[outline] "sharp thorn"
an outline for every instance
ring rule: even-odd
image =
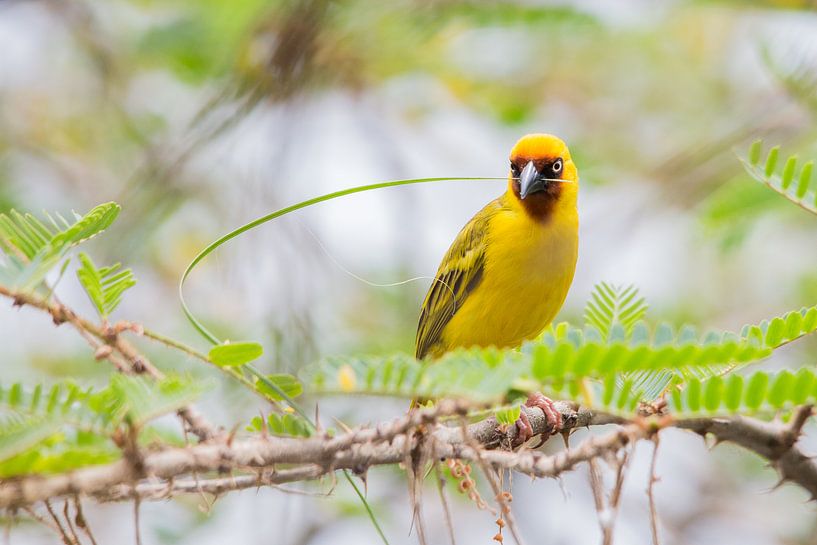
[[[565,449],[568,450],[570,449],[569,441],[570,433],[571,435],[571,430],[567,429],[560,432],[564,443]]]
[[[777,482],[777,483],[770,488],[768,492],[773,492],[777,490],[782,487],[785,483],[787,479],[785,477],[781,477]]]
[[[333,418],[333,419],[338,426],[346,433],[348,433],[352,432],[352,428],[351,428],[337,418]]]

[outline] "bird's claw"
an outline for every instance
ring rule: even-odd
[[[540,446],[552,435],[560,431],[563,426],[562,414],[557,410],[553,401],[539,392],[530,394],[527,401],[522,407],[519,418],[516,422],[517,434],[513,447],[517,447],[525,443],[534,435],[533,430],[528,417],[525,411],[525,407],[537,407],[542,410],[548,425],[548,432],[542,435],[542,440],[534,449]]]

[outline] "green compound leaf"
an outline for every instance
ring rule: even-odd
[[[600,332],[603,338],[609,338],[616,325],[622,328],[625,335],[630,334],[635,326],[642,318],[646,312],[647,306],[644,299],[638,297],[638,290],[632,285],[625,287],[616,286],[606,283],[602,283],[595,286],[586,305],[584,315],[586,325],[594,327]]]
[[[63,423],[59,418],[49,419],[30,417],[13,417],[0,418],[0,463],[13,458],[31,449],[57,433],[60,429]]]
[[[123,293],[137,283],[130,269],[120,270],[120,264],[101,268],[97,268],[91,259],[84,253],[80,253],[79,257],[81,265],[77,272],[78,278],[101,318],[106,319],[120,303]]]
[[[205,388],[201,383],[184,377],[170,376],[158,381],[118,374],[113,376],[108,386],[98,391],[82,388],[70,382],[56,384],[48,388],[40,384],[28,389],[20,383],[0,386],[0,478],[36,473],[41,474],[62,472],[93,464],[106,463],[119,458],[121,452],[109,438],[123,425],[133,426],[137,431],[152,431],[145,425],[152,419],[174,412],[195,400]]]
[[[588,388],[596,393],[589,402],[594,406],[619,413],[631,411],[642,401],[651,401],[667,390],[687,412],[743,409],[750,412],[758,410],[763,404],[780,405],[784,399],[802,399],[813,377],[807,370],[769,386],[767,374],[753,375],[751,379],[725,375],[740,367],[767,357],[778,347],[817,330],[817,307],[811,307],[743,327],[742,333],[714,332],[702,335],[689,325],[676,330],[665,322],[654,327],[642,322],[628,324],[629,334],[617,323],[606,340],[594,324],[581,329],[562,323],[548,329],[534,342],[526,343],[520,350],[474,349],[453,351],[435,362],[419,361],[408,355],[325,359],[311,368],[305,379],[310,391],[322,393],[358,393],[416,398],[460,397],[482,402],[501,402],[509,392],[540,389],[552,395],[575,399]],[[609,291],[598,294],[599,305],[608,304]]]
[[[739,157],[747,173],[755,180],[765,185],[795,204],[812,213],[817,214],[817,191],[811,190],[811,183],[813,167],[813,160],[804,164],[798,176],[796,171],[798,159],[796,155],[792,155],[787,158],[781,172],[777,173],[780,146],[771,147],[765,163],[761,168],[760,157],[762,149],[762,141],[756,141],[750,147],[746,157]]]
[[[138,427],[157,417],[174,412],[190,404],[200,397],[207,385],[195,380],[177,376],[168,376],[158,381],[140,377],[117,374],[112,376],[108,388],[93,398],[96,408],[108,410],[115,421],[126,422]]]
[[[100,233],[109,227],[119,214],[120,206],[112,201],[97,206],[83,216],[75,214],[75,220],[72,224],[56,213],[57,220],[48,214],[45,223],[30,214],[22,214],[14,210],[6,214],[0,214],[0,247],[6,258],[4,263],[0,261],[0,281],[16,289],[26,291],[33,289],[40,285],[46,276],[59,262],[69,249]]]
[[[755,325],[747,325],[742,329],[741,336],[747,339],[752,339],[769,348],[776,348],[817,331],[817,306],[804,308],[797,311],[792,311],[780,316],[767,320]]]
[[[817,402],[817,377],[815,369],[803,368],[794,373],[788,370],[776,373],[758,371],[746,377],[734,375],[725,380],[718,376],[702,381],[692,378],[677,395],[674,391],[670,403],[670,411],[679,416],[692,416],[700,414],[735,413],[746,415],[787,410],[802,404]]]
[[[667,373],[668,380],[693,376],[696,372],[704,376],[768,356],[772,349],[730,334],[724,334],[716,341],[702,346],[697,338],[681,340],[668,344],[663,338],[659,346],[644,341],[634,345],[626,340],[600,344],[591,330],[567,329],[564,335],[557,328],[545,333],[539,341],[525,344],[521,350],[474,349],[453,351],[434,363],[421,362],[408,355],[381,357],[329,358],[318,363],[306,379],[312,391],[328,393],[362,393],[408,397],[462,397],[479,401],[499,400],[512,388],[528,390],[539,385],[555,392],[575,392],[577,383],[585,379],[609,381],[619,389],[602,405],[631,406],[645,397],[636,371],[654,371]]]
[[[40,443],[39,448],[27,450],[13,457],[0,462],[0,478],[8,478],[27,474],[32,475],[44,475],[62,473],[86,466],[110,463],[116,460],[121,456],[121,452],[110,440],[100,437],[71,436],[67,438],[58,435],[50,439]]]

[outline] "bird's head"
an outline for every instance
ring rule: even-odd
[[[561,139],[549,134],[531,134],[522,137],[511,150],[510,159],[509,192],[511,192],[529,208],[543,209],[548,208],[567,195],[575,196],[578,174],[567,147]]]

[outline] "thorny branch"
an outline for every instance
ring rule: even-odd
[[[806,421],[813,413],[813,408],[810,404],[799,408],[788,426],[777,422],[765,422],[741,416],[726,418],[699,418],[680,421],[676,424],[679,428],[691,430],[701,435],[712,434],[718,443],[726,441],[734,443],[763,457],[779,472],[781,482],[789,481],[799,485],[809,492],[812,499],[817,499],[817,465],[811,457],[804,454],[796,445]]]
[[[789,425],[762,422],[742,417],[676,420],[666,417],[633,420],[629,422],[604,414],[576,408],[571,403],[557,402],[567,428],[614,423],[622,424],[610,433],[591,437],[575,447],[552,455],[530,450],[511,451],[490,449],[515,437],[515,426],[504,430],[493,417],[468,425],[467,437],[459,427],[445,425],[439,421],[446,416],[466,414],[467,404],[446,400],[434,408],[424,408],[397,419],[368,428],[357,428],[336,437],[322,435],[309,438],[266,437],[208,443],[144,453],[144,478],[135,479],[132,468],[125,460],[52,476],[28,476],[0,483],[0,508],[21,508],[49,499],[78,495],[88,496],[104,502],[139,499],[154,500],[181,494],[206,492],[217,494],[247,488],[316,479],[340,469],[348,469],[363,475],[370,467],[404,462],[406,451],[417,447],[417,429],[422,426],[432,438],[421,439],[437,459],[455,458],[484,463],[495,470],[510,469],[534,477],[555,477],[583,462],[615,453],[638,440],[652,438],[661,428],[674,427],[714,435],[717,441],[730,441],[762,456],[780,471],[782,478],[796,483],[813,494],[817,492],[817,465],[797,448],[796,443],[803,425],[811,412],[811,407],[802,407]],[[540,410],[525,407],[535,434],[548,432],[548,424]],[[192,478],[209,472],[211,478]]]
[[[56,326],[67,323],[76,329],[92,348],[96,359],[105,359],[111,362],[118,371],[129,374],[145,374],[156,379],[162,378],[163,374],[150,360],[122,337],[122,329],[105,324],[97,325],[78,315],[71,309],[53,297],[49,301],[32,294],[12,291],[0,284],[0,296],[11,298],[15,306],[30,306],[48,312]],[[188,430],[204,441],[217,437],[221,433],[206,418],[193,407],[186,407],[179,410],[178,414]]]

